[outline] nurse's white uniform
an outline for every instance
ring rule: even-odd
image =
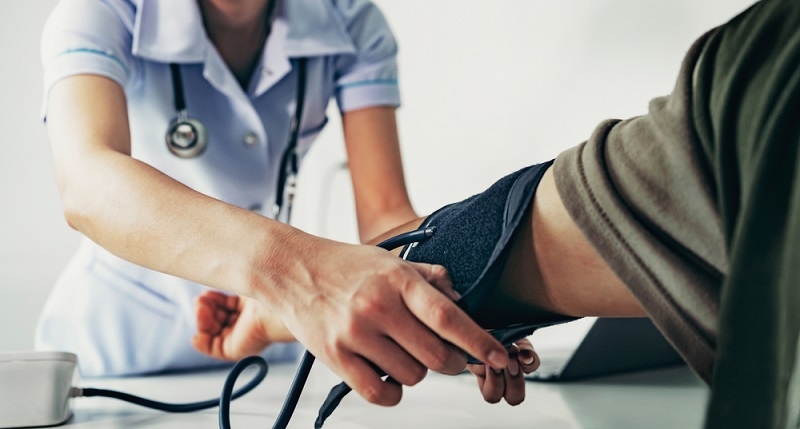
[[[247,90],[241,88],[206,35],[196,0],[61,0],[50,17],[43,32],[42,53],[45,72],[45,106],[50,87],[60,79],[77,74],[97,74],[114,80],[124,88],[128,104],[133,157],[149,164],[195,190],[234,205],[253,210],[272,206],[280,157],[288,143],[289,127],[294,113],[298,58],[308,58],[305,107],[298,147],[299,160],[326,123],[326,107],[333,96],[342,112],[377,105],[399,106],[395,41],[381,12],[367,0],[278,0],[273,27]],[[37,349],[70,351],[78,354],[82,376],[125,375],[184,369],[221,364],[193,350],[189,340],[196,331],[193,300],[205,287],[185,280],[146,269],[114,256],[86,238],[56,284],[40,318],[36,334]],[[198,157],[184,160],[169,153],[164,140],[169,121],[176,116],[169,65],[172,61],[181,65],[188,114],[201,120],[208,127],[209,147]],[[272,345],[265,354],[272,360],[295,358],[298,345]]]

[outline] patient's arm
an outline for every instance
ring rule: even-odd
[[[468,369],[476,378],[480,390],[485,400],[490,403],[496,403],[503,399],[510,405],[519,405],[525,398],[525,375],[534,372],[539,366],[539,359],[527,337],[517,342],[509,348],[509,365],[504,370],[498,371],[484,365],[474,364],[468,365]]]
[[[544,175],[535,194],[534,201],[514,239],[510,256],[498,287],[532,305],[556,313],[572,316],[625,317],[646,315],[642,306],[609,267],[589,242],[569,215],[557,191],[551,168]]]
[[[510,242],[510,252],[498,282],[486,296],[480,311],[505,325],[520,323],[541,323],[543,317],[552,320],[553,314],[578,317],[585,316],[644,316],[645,312],[639,303],[606,264],[569,216],[557,191],[551,170],[546,170],[536,189],[534,196]],[[500,372],[481,365],[470,365],[469,369],[477,378],[480,391],[487,402],[495,403],[504,398],[511,405],[521,403],[525,396],[525,384],[523,375],[538,368],[538,359],[527,339],[511,347],[510,352],[528,350],[509,359],[509,366]],[[383,235],[375,240],[382,240],[403,232],[417,229],[425,220],[418,219]],[[449,248],[446,253],[465,258],[474,249],[467,248]],[[492,222],[484,218],[487,227]]]
[[[644,309],[606,264],[569,216],[556,189],[551,169],[547,169],[536,190],[532,207],[529,207],[523,220],[513,239],[510,255],[494,293],[489,296],[493,302],[488,307],[502,311],[508,306],[516,307],[511,316],[524,317],[526,308],[535,308],[563,315],[580,317],[585,316],[614,317],[645,316]],[[420,218],[392,230],[375,239],[375,243],[402,232],[417,229],[425,218]],[[511,321],[507,324],[524,320]]]

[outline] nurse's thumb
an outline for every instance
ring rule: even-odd
[[[452,281],[445,267],[440,265],[423,263],[411,263],[426,281],[448,297],[455,301],[459,300],[462,296],[454,289]]]

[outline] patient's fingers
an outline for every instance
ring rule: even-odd
[[[496,370],[490,367],[483,365],[470,365],[470,371],[477,375],[478,384],[482,395],[485,401],[492,404],[497,403],[503,399],[505,388],[505,381],[504,370]],[[474,366],[479,368],[471,368]]]
[[[227,310],[219,307],[216,301],[205,299],[201,296],[196,299],[195,313],[198,331],[213,334],[217,333],[225,326],[229,324],[230,314]]]
[[[221,329],[222,323],[215,315],[215,309],[198,302],[195,313],[196,313],[197,329],[199,332],[208,333],[216,333]]]
[[[525,400],[525,380],[524,375],[534,366],[538,367],[538,360],[529,341],[524,339],[508,348],[509,362],[506,368],[502,370],[495,370],[484,365],[468,365],[468,370],[476,376],[479,388],[485,400],[490,403],[496,403],[503,399],[510,405],[517,405]],[[522,359],[532,363],[523,363]]]
[[[198,331],[213,334],[217,334],[225,327],[233,325],[237,321],[240,311],[242,302],[238,296],[224,294],[214,291],[205,291],[195,299],[195,311]]]
[[[534,372],[540,365],[540,360],[532,345],[528,339],[524,339],[517,342],[516,345],[519,350],[517,359],[521,367],[523,373],[528,374]]]
[[[239,296],[226,294],[212,290],[206,290],[199,295],[197,301],[216,308],[224,309],[228,311],[237,311],[240,307],[240,300]]]
[[[524,374],[517,368],[516,370],[509,368],[502,370],[495,370],[484,365],[469,365],[468,368],[476,377],[480,391],[485,400],[490,403],[496,403],[503,399],[510,405],[517,405],[524,401],[525,397],[525,383]]]
[[[516,372],[515,376],[510,370],[504,370],[505,380],[504,378],[505,385],[504,398],[507,403],[512,406],[517,405],[523,402],[525,398],[525,383],[524,374],[520,371]]]
[[[504,373],[504,382],[505,388],[503,396],[508,404],[513,405],[517,405],[523,401],[525,397],[524,373],[522,372],[520,362],[518,361],[519,353],[519,347],[515,344],[509,348],[509,364]]]
[[[199,331],[192,337],[191,342],[193,347],[200,352],[211,356],[220,358],[223,350],[223,341],[224,335],[221,335],[224,328],[217,332]]]

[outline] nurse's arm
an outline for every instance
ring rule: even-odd
[[[395,106],[376,106],[345,112],[343,116],[343,128],[348,158],[348,164],[352,179],[360,237],[362,242],[366,242],[385,231],[416,218],[407,193],[405,182],[396,122]]]
[[[260,230],[274,240],[289,232],[275,225],[265,225],[259,217],[196,192],[152,167],[131,157],[130,133],[125,96],[120,86],[112,80],[99,76],[83,75],[65,78],[54,85],[49,94],[47,125],[56,175],[65,216],[69,225],[118,256],[146,267],[242,294],[248,292],[245,266],[252,263],[253,240],[242,239],[247,229],[254,238]],[[230,254],[226,256],[220,249],[226,249]]]
[[[283,224],[195,192],[152,167],[131,157],[130,135],[124,91],[115,81],[95,75],[79,75],[60,80],[49,92],[47,123],[56,175],[66,219],[71,226],[116,255],[141,266],[256,299],[277,313],[297,338],[368,401],[386,405],[398,403],[402,393],[400,384],[411,385],[421,380],[427,368],[444,372],[457,372],[464,368],[466,356],[441,340],[434,331],[459,348],[500,368],[507,364],[506,351],[431,283],[446,291],[449,281],[442,268],[425,264],[409,264],[376,247],[340,243],[312,236]],[[368,362],[379,362],[392,379],[384,381]]]

